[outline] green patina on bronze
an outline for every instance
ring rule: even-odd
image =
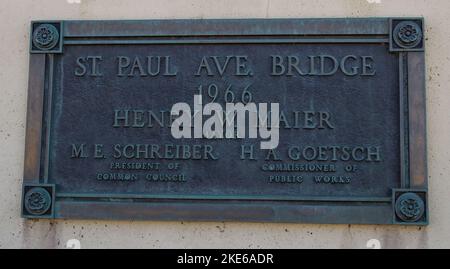
[[[31,23],[30,44],[30,66],[22,217],[34,218],[230,221],[428,225],[425,105],[424,23],[422,18],[357,18],[351,19],[275,19],[197,20],[99,21],[36,21]],[[259,139],[173,139],[170,130],[174,117],[170,115],[171,106],[178,102],[192,103],[194,94],[202,95],[205,103],[280,103],[280,144],[275,150],[259,150]]]

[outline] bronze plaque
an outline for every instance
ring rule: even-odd
[[[384,224],[405,224],[424,225],[428,223],[425,130],[424,39],[423,18],[372,18],[368,19],[295,19],[114,21],[39,21],[31,23],[29,95],[22,216],[30,218],[233,221]]]

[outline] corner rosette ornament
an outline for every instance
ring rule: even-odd
[[[400,47],[407,48],[413,48],[417,46],[421,41],[422,39],[422,32],[421,28],[417,23],[410,21],[406,21],[399,23],[395,28],[393,34],[394,32],[394,38],[396,42]]]
[[[405,193],[399,196],[397,200],[395,206],[395,210],[398,217],[402,220],[406,222],[414,222],[419,220],[423,216],[425,208],[424,203],[421,197],[414,193]]]
[[[25,208],[30,214],[35,215],[42,215],[44,214],[50,209],[51,205],[51,197],[49,193],[46,189],[40,187],[36,187],[31,189],[25,194],[24,201]]]
[[[59,39],[59,35],[58,31],[56,27],[50,24],[43,24],[41,25],[40,25],[34,30],[33,35],[33,42],[34,46],[41,50],[50,50],[55,47],[58,43]]]

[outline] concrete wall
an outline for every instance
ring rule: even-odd
[[[365,0],[160,0],[82,0],[78,5],[76,0],[2,0],[0,10],[0,211],[0,248],[64,248],[68,239],[79,239],[83,248],[103,247],[108,248],[126,247],[165,248],[173,247],[188,248],[216,247],[221,248],[280,248],[365,248],[369,239],[378,239],[384,248],[423,248],[450,247],[450,180],[448,176],[450,169],[450,92],[447,87],[450,83],[450,29],[449,24],[450,0],[378,0],[379,4],[370,4]],[[429,190],[430,225],[425,228],[389,226],[279,224],[147,222],[66,221],[27,221],[19,217],[22,172],[23,168],[28,69],[29,24],[31,20],[44,19],[109,19],[204,18],[274,18],[278,17],[295,18],[318,17],[370,17],[374,16],[424,16],[426,21],[427,99]]]

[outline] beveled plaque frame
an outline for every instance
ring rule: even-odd
[[[31,23],[29,78],[25,156],[21,215],[26,218],[106,219],[151,220],[280,222],[323,223],[427,225],[429,217],[427,195],[426,121],[425,94],[424,23],[422,18],[402,18],[308,19],[253,19],[231,20],[157,20],[135,21],[35,21]],[[215,43],[226,44],[279,43],[283,42],[300,43],[360,44],[383,43],[389,44],[387,53],[395,53],[399,56],[400,113],[401,183],[398,189],[393,189],[391,197],[304,197],[300,199],[279,199],[275,200],[254,198],[206,196],[200,199],[188,196],[174,198],[139,195],[67,195],[58,192],[58,186],[49,184],[47,179],[49,120],[51,109],[54,54],[64,53],[64,46],[87,44],[134,44]]]

